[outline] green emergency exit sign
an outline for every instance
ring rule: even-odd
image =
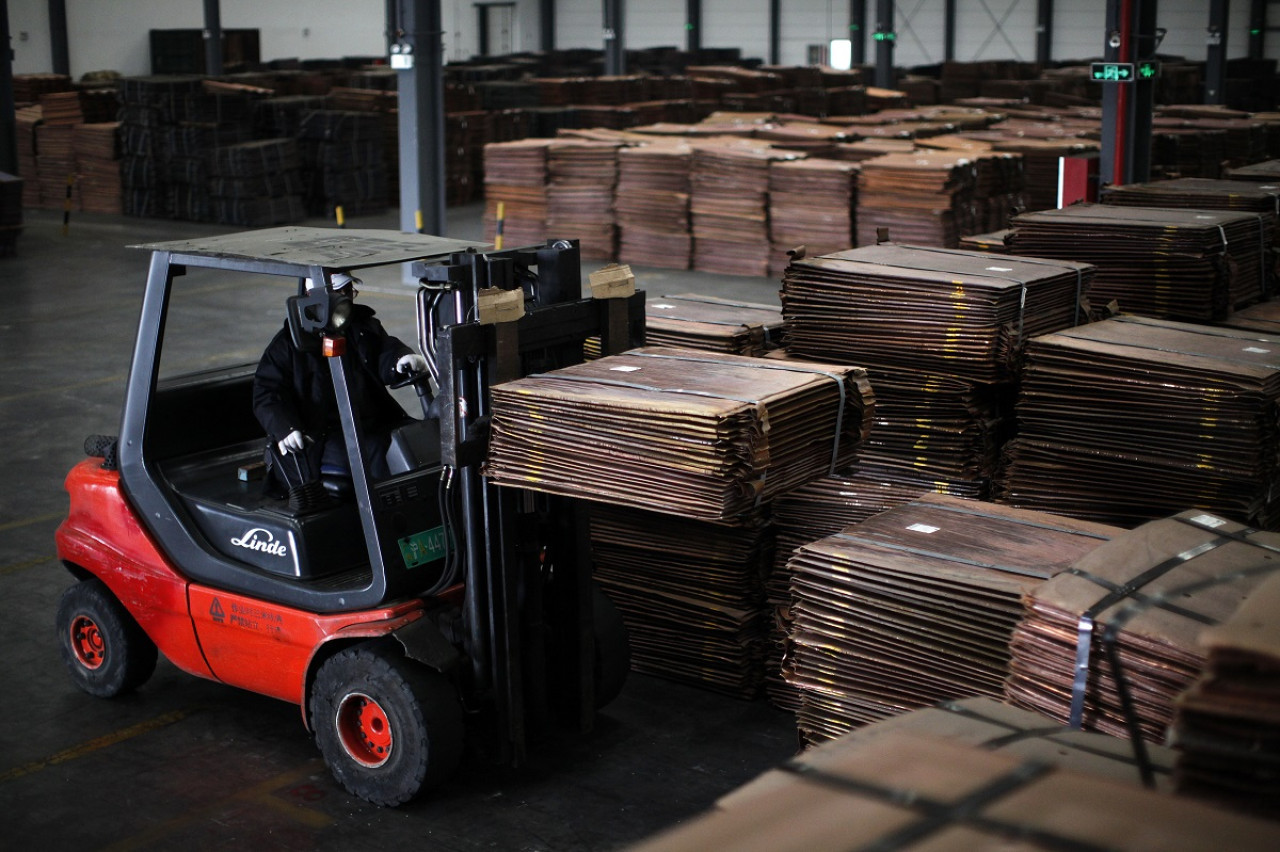
[[[1091,64],[1091,77],[1094,81],[1105,82],[1133,82],[1135,70],[1133,63],[1118,63],[1096,62]]]

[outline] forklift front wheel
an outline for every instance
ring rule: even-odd
[[[373,643],[346,648],[325,662],[317,673],[312,692],[310,711],[318,747],[336,779],[352,794],[379,805],[394,806],[409,801],[421,791],[441,783],[451,775],[461,760],[464,728],[462,709],[452,684],[444,676],[400,656],[388,645]]]
[[[56,616],[60,653],[76,686],[96,697],[110,698],[130,692],[143,684],[155,670],[158,657],[156,646],[100,579],[93,578],[78,583],[67,590],[60,600]]]

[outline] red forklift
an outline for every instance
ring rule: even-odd
[[[584,340],[598,336],[603,353],[620,352],[643,342],[643,293],[620,299],[583,298],[576,240],[498,251],[463,241],[386,231],[286,227],[140,246],[151,260],[118,437],[90,436],[85,458],[67,476],[70,512],[55,534],[59,558],[78,581],[63,594],[56,615],[61,654],[77,686],[107,699],[137,689],[153,674],[159,653],[190,674],[295,703],[335,778],[353,795],[381,805],[399,805],[448,778],[462,760],[465,743],[488,758],[515,766],[525,760],[530,734],[560,723],[585,731],[597,710],[621,691],[630,656],[621,617],[592,580],[585,508],[575,500],[491,485],[481,474],[488,438],[488,389],[496,383],[582,361]],[[251,411],[255,364],[229,363],[171,376],[160,371],[168,320],[184,297],[182,278],[193,270],[214,270],[227,287],[250,288],[282,276],[298,285],[283,307],[292,346],[324,355],[338,404],[350,475],[322,478],[323,498],[299,500],[272,490],[261,477],[267,437]],[[371,476],[360,413],[347,385],[355,365],[342,333],[351,302],[327,287],[308,292],[305,282],[390,264],[416,278],[416,332],[428,369],[405,380],[416,388],[421,410],[391,432],[384,476]],[[239,337],[235,315],[203,325],[210,339]],[[486,308],[494,301],[507,307],[499,322]]]

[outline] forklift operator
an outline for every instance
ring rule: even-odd
[[[294,348],[287,324],[266,347],[255,373],[253,388],[253,412],[272,442],[272,461],[291,487],[299,477],[311,482],[323,476],[350,476],[350,468],[330,370],[323,355]],[[402,377],[426,370],[426,360],[384,329],[371,307],[351,303],[349,316],[342,327],[352,359],[348,380],[353,407],[363,426],[364,442],[362,453],[369,462],[369,474],[377,479],[389,476],[386,460],[390,431],[409,419],[385,386]],[[360,281],[345,273],[333,273],[329,285],[335,297],[351,300],[357,295]],[[316,286],[307,278],[308,293]],[[290,465],[282,462],[292,454]]]

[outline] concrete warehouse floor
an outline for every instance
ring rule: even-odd
[[[29,210],[13,256],[0,258],[0,422],[7,437],[0,507],[0,845],[7,849],[538,850],[601,850],[621,848],[709,807],[717,797],[790,756],[796,747],[792,719],[762,701],[744,702],[634,673],[620,698],[604,710],[590,734],[562,734],[533,744],[527,765],[513,770],[470,759],[446,788],[397,810],[381,809],[351,797],[331,778],[293,706],[186,675],[162,660],[155,676],[136,693],[116,700],[93,699],[73,686],[59,658],[54,629],[56,601],[73,580],[54,557],[53,533],[68,507],[62,477],[81,457],[85,435],[116,433],[149,254],[126,245],[234,230],[187,223],[76,214],[64,237],[61,212]],[[286,284],[246,301],[231,287],[210,287],[176,359],[179,370],[213,349],[234,350],[253,363],[281,321]],[[638,284],[652,294],[694,291],[776,304],[777,281],[637,268]],[[393,333],[413,341],[411,291],[398,281],[366,277],[360,300],[372,304]],[[480,204],[449,210],[448,237],[481,239]],[[391,214],[350,221],[350,227],[397,227]],[[600,265],[584,261],[584,274]]]

